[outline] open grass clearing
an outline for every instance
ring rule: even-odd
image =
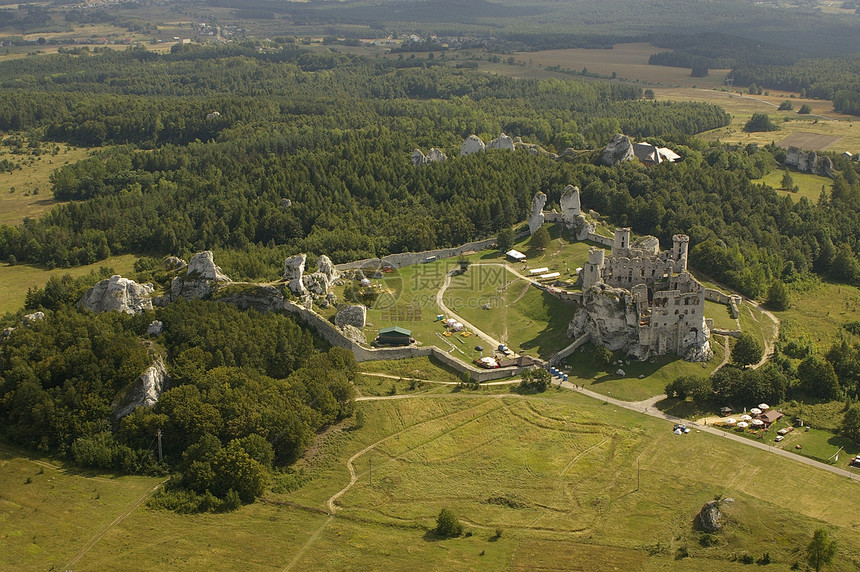
[[[666,385],[679,376],[690,375],[709,376],[722,361],[724,354],[722,338],[714,336],[710,342],[715,356],[706,363],[687,362],[675,356],[668,355],[655,357],[645,361],[629,360],[619,353],[613,356],[614,362],[620,359],[625,363],[604,366],[596,361],[593,344],[587,343],[566,359],[567,368],[561,368],[569,374],[569,381],[601,394],[625,401],[641,401],[663,393]],[[620,369],[625,375],[617,374]],[[640,374],[645,377],[639,379]]]
[[[798,188],[797,192],[790,190],[786,190],[781,188],[782,179],[784,175],[784,171],[780,169],[771,172],[760,179],[754,180],[751,182],[765,184],[774,188],[779,195],[790,197],[795,202],[804,197],[813,204],[817,204],[823,190],[829,190],[831,188],[833,181],[827,177],[794,171],[789,172],[795,184]]]
[[[63,469],[59,464],[46,459],[30,458],[26,452],[6,444],[0,444],[0,537],[3,547],[0,551],[0,568],[8,570],[43,570],[53,567],[59,570],[92,537],[161,479],[142,477],[120,477]]]
[[[782,141],[796,132],[800,132],[831,137],[835,141],[824,150],[839,152],[849,151],[854,153],[860,150],[860,121],[853,116],[834,113],[831,101],[802,99],[798,97],[790,99],[794,106],[795,111],[778,111],[778,106],[789,98],[789,94],[772,92],[768,95],[755,96],[722,90],[682,88],[653,88],[658,100],[706,102],[721,106],[733,117],[730,125],[698,135],[708,141],[719,140],[724,142],[745,144],[752,143],[765,144]],[[778,131],[749,133],[743,131],[744,125],[756,111],[767,113],[780,127]],[[796,111],[804,104],[809,104],[812,109],[812,115],[798,115]]]
[[[41,147],[56,150],[56,154],[49,152],[38,155],[12,153],[9,147],[0,146],[0,159],[19,164],[22,168],[7,172],[0,172],[0,224],[15,225],[20,224],[26,217],[36,218],[60,202],[54,199],[51,190],[50,175],[63,165],[76,162],[87,157],[91,151],[86,148],[73,147],[63,144],[50,144],[44,143]]]
[[[266,493],[266,500],[227,514],[182,515],[140,507],[106,533],[77,564],[75,569],[184,570],[284,569],[305,548],[292,570],[416,569],[561,570],[724,570],[733,555],[771,553],[773,570],[786,570],[798,559],[813,530],[826,525],[840,544],[834,569],[849,569],[860,554],[860,532],[854,526],[856,483],[707,434],[671,435],[671,424],[600,403],[573,392],[551,390],[534,398],[458,394],[358,403],[366,418],[365,427],[327,433],[315,456],[295,466],[309,477],[301,488],[282,493]],[[88,528],[99,529],[136,498],[154,479],[123,478],[105,482],[68,474],[69,483],[44,480],[35,465],[20,473],[4,470],[12,463],[31,463],[23,459],[3,457],[0,529],[18,552],[3,551],[0,561],[21,570],[44,569],[46,563],[61,566],[82,546]],[[735,499],[723,507],[729,523],[714,546],[704,547],[692,521],[702,504],[717,494]],[[472,535],[442,542],[427,533],[442,506],[452,509]],[[329,521],[321,509],[328,498],[349,482],[345,459],[374,444],[353,462],[359,479],[340,499],[337,516]],[[8,507],[10,498],[24,498],[64,513],[53,518],[32,518],[29,503],[22,509]],[[68,508],[93,504],[94,486],[113,487],[125,495],[109,506],[107,489],[101,489],[99,513]],[[39,530],[56,530],[51,540],[64,548],[53,558],[39,541]],[[52,482],[67,495],[63,503],[54,502]],[[686,548],[689,557],[675,560],[680,548]],[[16,509],[26,514],[11,526]],[[775,477],[787,486],[772,486]]]
[[[5,263],[0,264],[0,315],[9,312],[14,312],[23,307],[28,288],[43,288],[50,277],[69,274],[75,277],[86,275],[92,272],[97,273],[101,267],[112,268],[114,273],[127,276],[133,272],[134,262],[138,258],[134,255],[128,254],[108,258],[93,264],[69,268],[63,268],[47,269],[31,265],[23,264],[12,266]]]
[[[824,282],[810,291],[801,293],[791,292],[792,307],[788,310],[774,313],[781,320],[783,329],[788,339],[806,337],[814,344],[816,353],[822,355],[842,336],[847,336],[854,344],[859,340],[840,326],[847,322],[860,320],[860,289],[849,285]]]

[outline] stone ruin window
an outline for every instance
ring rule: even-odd
[[[689,297],[685,297],[684,301],[684,305],[689,305],[690,303],[690,299]]]

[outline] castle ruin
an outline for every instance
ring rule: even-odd
[[[705,289],[687,270],[689,236],[674,234],[672,250],[661,251],[658,239],[652,236],[642,237],[631,243],[630,228],[620,228],[615,231],[609,258],[603,249],[592,247],[582,271],[582,303],[570,324],[568,334],[575,339],[588,334],[593,342],[614,351],[622,350],[636,359],[645,359],[652,355],[674,353],[689,361],[707,361],[714,355],[710,347],[710,331],[713,322],[704,317]]]

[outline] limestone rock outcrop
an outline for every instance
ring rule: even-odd
[[[613,166],[623,162],[632,160],[635,156],[632,141],[626,136],[620,133],[615,135],[601,152],[599,158],[599,163],[606,166]]]
[[[291,207],[292,206],[292,202],[290,199],[286,198],[282,198],[280,202],[280,206],[282,209],[286,209]]]
[[[15,328],[13,327],[8,327],[0,331],[0,342],[4,341],[10,337],[15,330]]]
[[[234,287],[223,291],[218,292],[215,296],[218,301],[233,305],[243,310],[252,308],[262,313],[274,312],[284,309],[284,296],[279,288],[273,286],[255,285],[234,285]]]
[[[430,149],[426,157],[426,163],[437,162],[441,162],[447,160],[447,155],[439,149],[434,147]]]
[[[230,278],[223,274],[222,269],[214,264],[214,257],[212,252],[207,250],[198,253],[193,256],[188,266],[186,275],[186,279],[194,279],[216,281],[230,281]]]
[[[339,328],[349,325],[362,330],[366,324],[366,307],[363,305],[357,305],[341,305],[335,317],[335,325]]]
[[[568,337],[578,338],[587,333],[595,345],[603,346],[612,351],[636,351],[638,344],[638,334],[635,327],[638,323],[638,317],[629,292],[625,289],[611,287],[601,283],[584,291],[582,304],[576,312],[568,330]]]
[[[414,166],[420,166],[435,162],[441,162],[447,160],[447,155],[439,149],[434,147],[430,149],[426,157],[420,149],[415,149],[411,156],[411,160]]]
[[[214,258],[211,251],[203,251],[194,255],[191,260],[184,276],[178,276],[172,280],[169,293],[155,302],[159,304],[165,304],[183,298],[187,300],[206,297],[210,295],[217,289],[219,284],[230,283],[230,278],[223,273],[220,267],[214,265]]]
[[[722,514],[720,510],[719,502],[715,500],[712,500],[705,503],[697,516],[698,523],[704,531],[713,533],[718,532],[722,529]]]
[[[45,319],[45,314],[41,311],[37,311],[37,312],[30,314],[24,316],[22,320],[22,325],[26,327],[31,325],[36,322],[41,321]]]
[[[348,339],[358,344],[367,345],[367,340],[365,334],[358,328],[349,324],[347,324],[341,328],[343,335]]]
[[[284,265],[283,280],[287,283],[288,287],[293,294],[300,296],[306,292],[303,280],[303,276],[306,260],[306,255],[302,253],[290,257],[286,259]]]
[[[151,296],[154,290],[153,284],[139,284],[129,279],[116,275],[101,281],[86,291],[77,306],[98,313],[110,311],[118,311],[130,314],[136,314],[153,308]]]
[[[143,372],[139,378],[130,384],[120,398],[114,403],[112,410],[115,419],[120,419],[133,411],[136,407],[151,407],[155,405],[163,392],[166,388],[168,380],[166,369],[162,360],[158,357],[149,368]]]
[[[317,270],[326,276],[330,284],[334,282],[340,278],[340,274],[335,266],[329,257],[325,255],[320,255],[317,260]]]
[[[799,148],[792,146],[787,150],[784,164],[793,167],[802,172],[811,173],[832,178],[835,178],[834,170],[832,160],[826,156],[820,156],[814,151],[805,152]]]
[[[488,149],[501,149],[514,150],[515,148],[513,139],[502,132],[498,137],[492,140],[487,146]]]
[[[533,198],[528,222],[530,234],[534,234],[543,223],[544,221],[543,207],[545,206],[548,197],[542,192],[538,191]]]
[[[151,322],[147,329],[147,335],[156,336],[160,335],[163,331],[163,324],[160,320],[155,320]]]
[[[476,135],[471,135],[465,139],[460,148],[460,155],[462,156],[484,151],[486,148],[484,141]]]
[[[327,295],[329,289],[330,283],[327,275],[321,272],[313,272],[315,273],[303,275],[302,280],[302,284],[307,291],[318,296],[323,296]]]
[[[164,258],[163,265],[166,270],[172,271],[176,271],[180,270],[184,268],[188,265],[186,261],[178,257],[170,255]]]
[[[569,184],[563,191],[561,195],[560,202],[561,211],[563,223],[569,228],[573,228],[577,225],[579,216],[582,215],[580,196],[580,191],[578,187]]]

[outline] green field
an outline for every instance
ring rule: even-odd
[[[0,315],[7,312],[14,312],[23,307],[28,288],[42,288],[51,276],[61,276],[68,273],[74,277],[86,275],[92,272],[98,273],[99,269],[103,267],[112,268],[114,273],[127,276],[132,272],[136,256],[128,254],[109,258],[93,264],[69,268],[57,268],[50,270],[30,265],[20,264],[13,266],[6,264],[0,264]]]
[[[754,180],[752,182],[765,184],[774,188],[779,195],[791,197],[795,202],[804,196],[811,204],[817,204],[823,190],[829,191],[833,181],[831,179],[817,175],[792,171],[790,173],[794,183],[798,188],[797,192],[781,189],[781,183],[784,173],[782,170],[775,170],[760,179]]]
[[[49,179],[54,170],[65,164],[76,162],[88,156],[90,149],[72,147],[64,144],[53,146],[57,154],[45,153],[40,155],[20,154],[14,153],[8,147],[0,146],[0,158],[22,167],[8,172],[0,172],[0,224],[16,225],[22,222],[25,217],[35,218],[60,202],[54,200],[51,191],[51,183]],[[42,144],[43,149],[52,146],[49,144]]]
[[[860,320],[860,289],[850,285],[826,283],[825,281],[811,291],[800,293],[792,292],[792,306],[788,311],[773,313],[781,319],[783,329],[788,339],[806,337],[815,344],[816,353],[824,354],[834,342],[844,335],[853,341],[854,337],[840,326],[846,322]]]
[[[470,393],[359,402],[366,419],[364,428],[330,431],[296,467],[306,483],[293,492],[266,493],[265,500],[228,514],[180,515],[140,507],[104,531],[109,522],[124,513],[157,479],[102,479],[48,471],[20,457],[3,457],[4,469],[0,474],[0,535],[4,540],[0,566],[28,570],[62,567],[80,553],[75,570],[233,569],[312,570],[401,569],[444,570],[725,570],[736,557],[769,553],[773,562],[767,570],[787,570],[799,560],[814,528],[827,527],[840,544],[833,570],[857,569],[860,541],[856,523],[855,482],[707,434],[673,435],[667,422],[611,407],[572,392],[551,390],[538,398]],[[692,523],[701,505],[718,494],[734,500],[723,506],[728,522],[711,547]],[[440,541],[427,532],[442,507],[451,508],[465,525],[468,536]],[[337,516],[330,520],[324,513],[328,499],[350,483],[346,460],[350,459],[358,480],[337,500]],[[86,551],[87,541],[100,531],[104,535]]]

